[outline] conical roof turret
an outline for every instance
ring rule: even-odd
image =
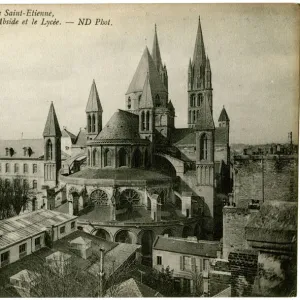
[[[49,136],[57,137],[61,137],[61,132],[60,128],[56,114],[53,103],[52,101],[51,103],[47,119],[43,133],[43,137],[51,137]]]
[[[219,117],[218,122],[225,122],[223,121],[227,122],[231,120],[229,118],[227,112],[224,106],[223,107],[223,108],[221,112]]]
[[[95,80],[93,80],[89,96],[86,108],[86,112],[99,112],[97,111],[103,112],[103,111],[100,100],[99,96],[95,82]]]

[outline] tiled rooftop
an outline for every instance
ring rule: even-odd
[[[0,221],[0,227],[1,231],[0,240],[0,249],[16,243],[30,237],[38,234],[44,231],[48,227],[54,225],[56,226],[63,223],[78,218],[75,216],[71,216],[67,214],[49,210],[40,210],[24,214],[11,218]]]
[[[154,242],[153,249],[185,254],[214,258],[218,257],[216,252],[220,250],[220,243],[211,241],[204,241],[200,240],[196,242],[194,241],[190,241],[184,238],[178,238],[162,236],[158,236]]]

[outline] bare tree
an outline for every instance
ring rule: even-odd
[[[0,179],[0,219],[8,218],[19,214],[24,206],[27,204],[30,198],[29,195],[29,191],[30,191],[28,183],[25,179],[19,176],[17,176],[12,179],[12,181]]]

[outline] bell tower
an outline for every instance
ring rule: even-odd
[[[59,125],[53,103],[52,101],[51,103],[48,115],[43,134],[44,142],[44,178],[45,184],[51,188],[56,186],[58,182],[58,173],[61,167],[61,131]]]
[[[207,98],[203,104],[201,108],[199,117],[195,126],[196,136],[196,169],[197,183],[200,188],[200,192],[199,196],[202,196],[209,209],[210,215],[206,215],[212,222],[209,227],[212,234],[214,230],[214,225],[213,221],[215,216],[214,217],[215,191],[215,182],[214,159],[214,145],[215,129],[214,122],[212,116],[210,107]]]
[[[95,82],[95,80],[93,80],[86,108],[87,124],[87,139],[90,140],[94,139],[100,132],[102,129],[102,117],[103,111],[100,100]]]
[[[198,27],[195,44],[193,58],[189,60],[188,75],[188,127],[195,128],[195,125],[200,116],[201,108],[205,100],[208,103],[211,111],[213,106],[212,99],[211,71],[209,58],[206,56],[202,31],[200,17],[199,18]]]

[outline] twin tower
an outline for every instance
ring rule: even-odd
[[[175,110],[173,104],[168,98],[168,74],[166,66],[162,61],[158,39],[156,25],[155,29],[152,53],[151,55],[147,47],[145,49],[139,63],[125,96],[125,109],[136,114],[140,114],[140,130],[142,135],[153,141],[154,128],[168,140],[174,127]],[[210,109],[212,115],[213,106],[212,87],[212,76],[209,58],[206,54],[202,32],[200,18],[199,19],[198,27],[194,51],[193,58],[189,60],[188,73],[188,127],[195,128],[197,122],[200,118],[201,110],[207,111],[205,105]],[[87,128],[88,140],[93,138],[102,130],[102,108],[96,87],[95,82],[93,82],[86,110],[87,118]]]

